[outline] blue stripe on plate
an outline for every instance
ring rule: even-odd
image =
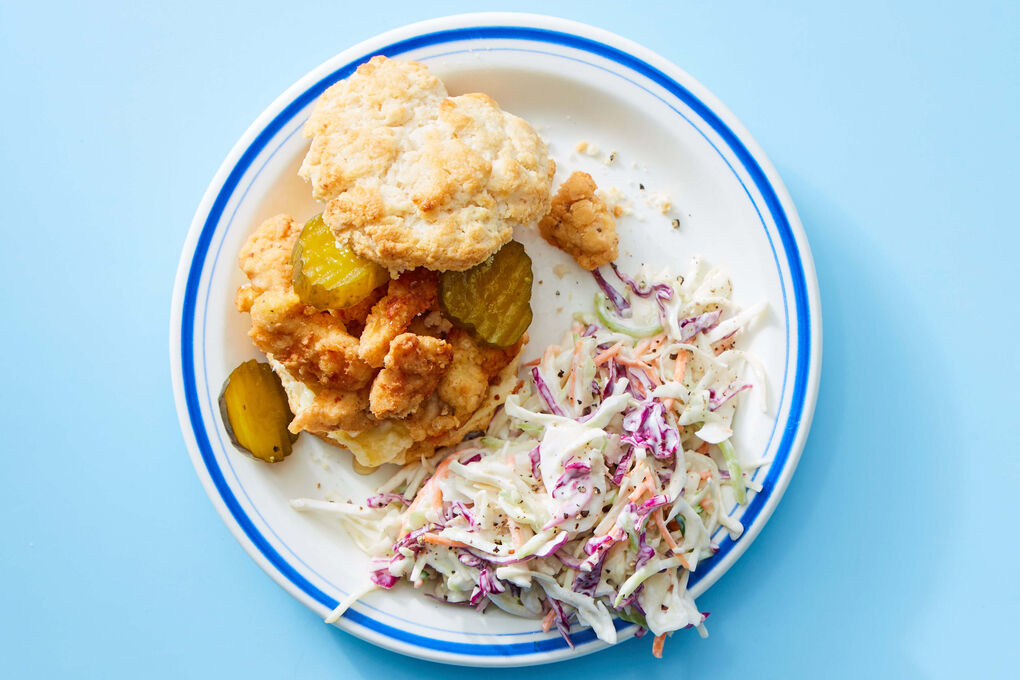
[[[780,202],[761,167],[733,131],[705,104],[676,81],[637,57],[597,41],[570,34],[538,28],[507,26],[487,26],[439,31],[393,43],[344,66],[314,84],[281,111],[249,145],[227,177],[200,232],[188,274],[183,303],[181,341],[181,363],[188,414],[199,450],[217,491],[247,537],[283,576],[314,600],[331,609],[337,603],[301,575],[264,538],[240,506],[218,466],[201,417],[194,366],[193,340],[195,307],[199,283],[213,233],[234,190],[253,161],[278,131],[333,83],[350,75],[358,65],[378,53],[393,57],[416,49],[443,43],[495,39],[524,40],[564,46],[601,56],[639,73],[677,97],[712,128],[736,156],[762,196],[775,223],[789,268],[793,290],[798,344],[792,400],[788,419],[769,475],[764,480],[762,493],[756,494],[742,518],[745,525],[751,525],[762,510],[787,460],[803,416],[809,368],[811,336],[807,289],[802,262],[791,227]],[[468,656],[516,656],[560,650],[566,646],[561,638],[498,645],[452,642],[420,636],[386,625],[353,610],[344,615],[347,619],[394,640],[427,649]],[[572,635],[575,645],[595,641],[594,632],[586,628]],[[736,543],[727,537],[721,543],[717,558],[725,556]],[[617,629],[631,625],[617,620]],[[695,574],[692,583],[701,576]]]

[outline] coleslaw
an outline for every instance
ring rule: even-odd
[[[335,514],[360,549],[371,556],[368,582],[338,606],[326,621],[334,621],[368,589],[389,589],[405,579],[432,598],[484,610],[491,605],[513,615],[541,619],[544,631],[556,626],[569,645],[572,622],[591,627],[599,638],[612,644],[617,639],[614,617],[635,623],[655,636],[653,652],[660,657],[666,634],[691,626],[706,636],[705,618],[686,589],[690,575],[718,549],[713,537],[723,530],[736,539],[744,527],[726,511],[760,488],[750,473],[768,461],[744,462],[737,456],[731,425],[743,392],[753,387],[761,410],[767,409],[766,381],[762,364],[733,344],[767,308],[763,301],[743,310],[732,302],[729,277],[695,258],[688,275],[627,276],[616,267],[592,272],[599,289],[591,313],[576,315],[570,335],[527,366],[526,378],[481,435],[463,442],[439,458],[407,464],[361,504],[303,499],[292,500],[293,508]]]

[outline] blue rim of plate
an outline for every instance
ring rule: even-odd
[[[519,26],[492,25],[439,30],[401,40],[371,51],[325,76],[290,102],[250,143],[231,170],[216,197],[200,231],[187,276],[183,300],[180,355],[187,414],[203,462],[216,489],[237,524],[263,557],[301,592],[330,610],[338,603],[307,580],[282,557],[252,523],[228,485],[214,455],[200,412],[193,348],[195,312],[198,289],[210,243],[228,201],[250,165],[280,129],[335,82],[347,77],[361,64],[377,54],[395,57],[416,49],[445,43],[497,39],[523,40],[563,46],[594,54],[637,72],[678,98],[715,132],[738,159],[762,197],[775,225],[788,266],[793,295],[798,342],[790,409],[778,448],[761,492],[756,495],[740,518],[746,527],[753,524],[766,505],[794,445],[804,413],[810,374],[811,330],[808,289],[802,260],[791,225],[776,191],[752,153],[718,115],[682,84],[638,57],[591,38],[543,28]],[[559,638],[496,645],[439,640],[415,634],[381,623],[351,608],[343,617],[380,635],[420,648],[461,656],[525,656],[566,649],[566,642]],[[576,646],[596,639],[590,628],[571,634]],[[739,542],[725,538],[712,561],[721,560]],[[616,620],[618,630],[632,625]]]

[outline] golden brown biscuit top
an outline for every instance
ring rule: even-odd
[[[422,266],[434,270],[463,270],[478,264],[510,240],[514,226],[532,223],[548,212],[554,164],[543,141],[528,123],[504,111],[488,96],[476,93],[449,98],[443,84],[423,64],[390,60],[379,55],[360,67],[352,76],[330,87],[320,98],[303,132],[313,140],[299,173],[312,184],[314,198],[325,203],[323,219],[355,252],[397,272]]]

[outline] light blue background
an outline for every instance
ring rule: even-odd
[[[267,104],[306,71],[355,42],[410,21],[481,8],[544,11],[602,26],[647,45],[691,73],[725,102],[763,146],[790,189],[812,246],[821,287],[825,336],[823,377],[814,426],[797,474],[767,529],[734,568],[698,602],[712,613],[708,640],[684,633],[670,639],[662,662],[651,659],[648,638],[578,660],[525,671],[532,678],[599,677],[1017,677],[1020,448],[1017,443],[1018,327],[1020,16],[1017,3],[804,2],[556,3],[420,2],[291,4],[250,2],[207,7],[201,2],[56,5],[0,2],[0,204],[2,208],[0,470],[0,677],[447,678],[480,674],[399,657],[329,627],[270,581],[235,542],[207,500],[187,457],[172,401],[166,343],[170,293],[181,245],[200,196],[230,147]],[[520,671],[483,671],[486,677],[515,677]]]

